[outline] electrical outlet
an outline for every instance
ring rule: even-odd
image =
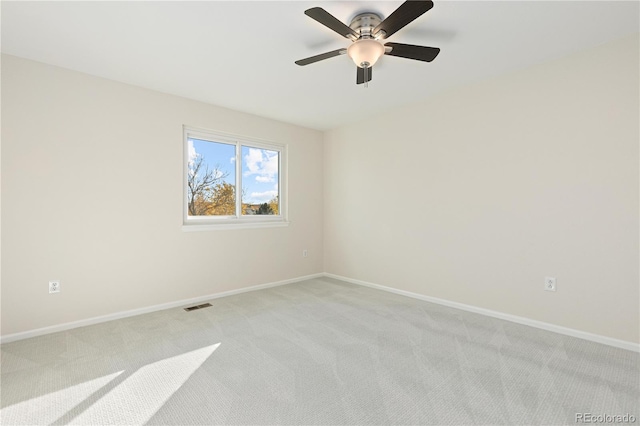
[[[49,281],[49,293],[59,293],[60,291],[60,282],[59,280],[55,280],[53,281]]]
[[[308,250],[306,249],[305,248],[302,252],[302,256],[305,258],[309,257],[308,256]]]
[[[545,277],[545,290],[547,291],[551,291],[555,292],[556,290],[556,278],[554,277]]]

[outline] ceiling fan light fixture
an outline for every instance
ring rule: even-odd
[[[358,67],[372,67],[376,62],[385,52],[383,44],[373,39],[360,39],[350,45],[347,50],[348,55]]]

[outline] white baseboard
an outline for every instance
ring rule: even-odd
[[[318,273],[285,280],[274,282],[187,299],[90,318],[27,331],[23,332],[0,336],[0,343],[6,343],[57,332],[162,310],[197,304],[209,300],[293,283],[314,278],[327,277],[392,293],[483,315],[554,332],[640,353],[640,344],[612,338],[509,314],[429,296],[397,289],[329,273]]]
[[[351,283],[381,290],[396,294],[458,309],[488,316],[549,331],[611,346],[636,352],[640,352],[640,344],[599,335],[565,327],[527,318],[464,304],[397,289],[329,273],[324,273],[325,277],[332,278]]]
[[[315,278],[323,277],[324,273],[318,273],[290,279],[274,282],[233,290],[192,298],[125,311],[115,313],[41,328],[28,331],[0,336],[0,343],[6,343],[57,332],[114,320],[178,307],[192,305],[214,299],[288,284]]]

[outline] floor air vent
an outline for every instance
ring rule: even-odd
[[[209,303],[205,303],[205,304],[184,308],[184,310],[188,312],[191,311],[200,309],[213,306]]]

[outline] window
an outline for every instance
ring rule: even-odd
[[[184,193],[184,230],[192,230],[210,228],[281,226],[286,225],[285,183],[286,147],[274,143],[199,129],[184,127]]]

